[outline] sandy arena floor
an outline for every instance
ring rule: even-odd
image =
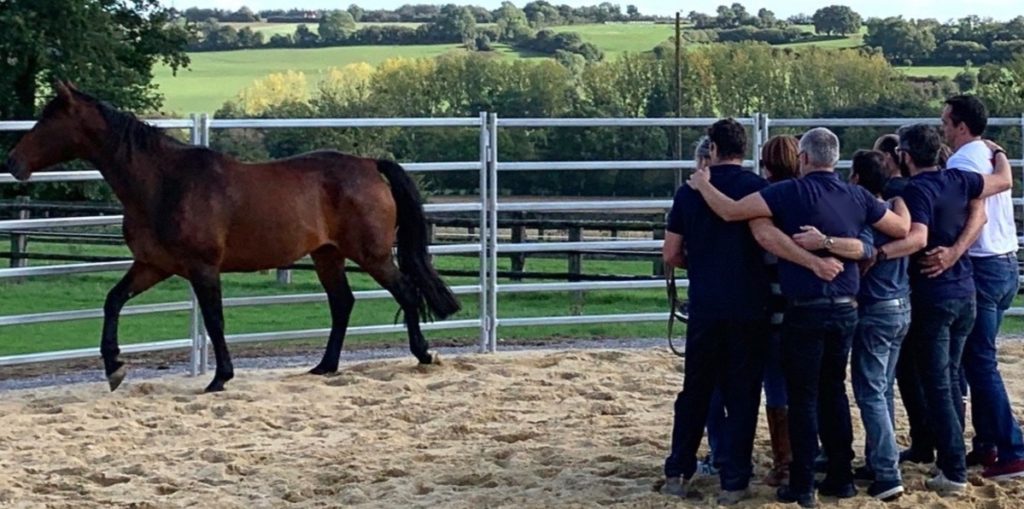
[[[673,399],[681,381],[680,361],[665,349],[627,351],[547,351],[444,358],[441,366],[418,367],[412,358],[345,365],[343,375],[327,378],[301,375],[301,370],[239,371],[224,394],[198,395],[208,380],[174,376],[152,381],[127,380],[117,393],[109,393],[104,385],[90,384],[0,393],[0,507],[216,507],[220,508],[295,507],[681,507],[685,504],[654,493],[668,445]],[[895,504],[876,503],[864,495],[838,503],[822,497],[823,507],[956,508],[1024,508],[1024,481],[999,486],[984,481],[974,471],[968,497],[946,500],[922,491],[926,467],[905,468],[908,494]],[[1001,349],[1002,371],[1018,410],[1024,402],[1024,344],[1008,343]],[[767,426],[762,419],[755,449],[758,480],[769,464]],[[738,507],[796,507],[772,503],[774,490],[757,483],[753,487],[756,498]],[[717,490],[717,479],[702,479],[706,498],[689,502],[695,507],[709,507]],[[900,440],[906,439],[906,420],[901,416]],[[854,449],[863,451],[862,434]]]

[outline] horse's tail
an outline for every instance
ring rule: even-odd
[[[426,221],[420,195],[414,182],[403,168],[395,162],[387,160],[377,160],[377,168],[389,181],[392,195],[396,204],[398,221],[397,240],[397,258],[400,271],[414,282],[419,294],[417,298],[424,318],[430,320],[434,317],[442,320],[459,311],[461,305],[449,288],[442,280],[431,263],[428,252],[429,241]]]

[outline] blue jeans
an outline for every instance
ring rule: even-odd
[[[789,430],[793,457],[790,469],[790,490],[799,495],[813,492],[813,466],[819,434],[819,421],[822,447],[828,459],[828,479],[834,483],[844,483],[853,481],[851,465],[853,457],[851,416],[845,385],[845,378],[851,345],[858,319],[856,308],[850,304],[816,307],[788,307],[783,327],[782,350],[789,402]]]
[[[936,465],[948,479],[958,482],[966,482],[965,450],[962,427],[963,418],[962,395],[959,380],[960,364],[967,336],[974,325],[975,313],[975,299],[970,298],[935,301],[923,296],[912,298],[911,327],[901,352],[897,373],[901,393],[911,426],[912,449],[923,453],[937,450]]]
[[[906,298],[901,305],[862,306],[852,349],[852,380],[855,397],[860,411],[866,434],[865,456],[869,467],[878,481],[900,481],[901,477],[898,465],[899,453],[895,437],[894,395],[893,386],[897,362],[902,344],[910,326],[910,303]]]
[[[974,269],[974,278],[977,291],[977,318],[965,344],[962,363],[972,401],[972,420],[976,433],[974,443],[975,449],[997,448],[1000,463],[1024,459],[1024,438],[1011,408],[1004,383],[998,370],[996,340],[1004,311],[1010,307],[1018,289],[1018,270],[1016,254],[1000,256],[971,258]]]
[[[720,481],[723,490],[733,491],[747,488],[752,474],[751,458],[760,402],[764,350],[767,340],[767,321],[746,321],[706,319],[691,315],[687,328],[686,357],[683,388],[675,401],[671,451],[665,461],[664,472],[667,477],[692,478],[696,469],[696,455],[707,421],[713,393],[717,387],[721,392],[727,416],[724,421],[722,437],[729,438],[716,444],[715,458],[721,458]]]
[[[782,367],[782,337],[781,328],[773,327],[770,335],[766,353],[763,385],[765,397],[765,407],[770,408],[785,408],[788,404],[785,376]]]

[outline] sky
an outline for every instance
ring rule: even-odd
[[[773,11],[777,17],[784,18],[794,14],[803,13],[811,14],[819,8],[833,4],[848,5],[865,18],[895,16],[902,15],[907,18],[934,18],[942,21],[973,15],[1005,20],[1024,14],[1024,0],[973,0],[969,2],[961,2],[945,0],[877,0],[853,2],[844,2],[836,0],[763,0],[759,2],[751,1],[740,1],[746,8],[748,12],[755,13],[763,7]],[[446,0],[440,1],[416,0],[288,0],[162,0],[164,4],[183,9],[193,6],[234,10],[244,5],[254,10],[289,8],[296,7],[313,9],[344,8],[355,2],[365,8],[396,8],[404,4],[429,3],[472,4],[494,9],[500,5],[501,0]],[[686,2],[663,0],[627,0],[611,2],[620,4],[624,11],[627,4],[635,4],[644,14],[671,15],[680,9],[684,15],[692,10],[712,14],[716,11],[718,5],[730,5],[735,0],[703,0]],[[582,1],[564,0],[549,0],[553,5],[566,4],[575,6],[599,4],[601,0]],[[521,8],[530,0],[511,0]]]

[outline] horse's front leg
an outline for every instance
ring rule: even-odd
[[[118,329],[119,315],[127,301],[169,277],[169,273],[160,270],[150,265],[136,261],[118,283],[108,292],[104,306],[104,320],[100,348],[104,364],[105,372],[111,391],[115,390],[122,382],[126,374],[126,370],[123,362],[119,360]]]

